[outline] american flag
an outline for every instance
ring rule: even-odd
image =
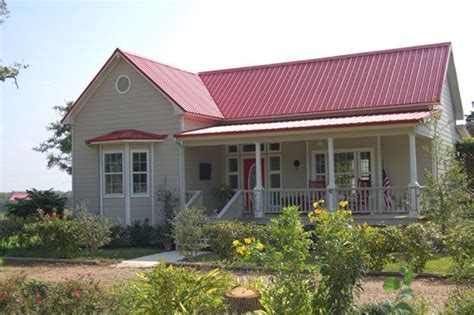
[[[392,210],[392,202],[389,189],[391,185],[390,181],[385,170],[385,168],[383,168],[383,188],[384,188],[383,192],[384,196],[384,200],[385,212],[388,212]]]

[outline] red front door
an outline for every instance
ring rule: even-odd
[[[253,190],[256,185],[256,162],[255,158],[244,158],[244,181],[243,185],[245,190]],[[247,211],[252,212],[253,210],[253,204],[251,198],[252,194],[246,193],[245,203]],[[265,161],[262,157],[261,161],[262,175],[262,183],[265,188]]]

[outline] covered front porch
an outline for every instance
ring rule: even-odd
[[[182,160],[185,178],[186,202],[187,206],[202,205],[216,214],[216,219],[253,220],[264,223],[279,214],[286,205],[298,205],[303,215],[312,210],[313,201],[324,199],[329,210],[336,210],[340,201],[347,201],[356,221],[372,224],[404,224],[417,219],[423,183],[422,170],[432,170],[432,159],[423,149],[430,144],[431,138],[417,128],[408,126],[386,126],[374,127],[333,130],[317,130],[296,133],[278,132],[261,135],[243,135],[183,138]],[[232,192],[226,199],[219,199],[215,192],[215,187],[220,184],[228,185]]]

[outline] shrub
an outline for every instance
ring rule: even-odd
[[[371,228],[365,235],[366,254],[365,265],[368,270],[374,270],[381,271],[387,262],[394,260],[394,254],[398,252],[400,248],[401,239],[402,237],[400,228],[395,226],[383,227]]]
[[[112,305],[111,300],[101,290],[93,279],[89,277],[83,277],[76,280],[69,280],[60,282],[55,284],[51,284],[40,281],[26,279],[25,276],[17,276],[8,278],[0,282],[0,313],[7,314],[81,314],[104,313],[108,311]]]
[[[466,221],[458,225],[450,231],[447,237],[447,251],[453,260],[453,268],[452,272],[455,280],[471,279],[472,280],[474,276],[474,223],[471,219]]]
[[[193,207],[194,208],[183,208],[178,211],[172,221],[173,233],[173,237],[180,253],[182,253],[188,261],[196,255],[198,251],[205,247],[201,241],[203,237],[203,230],[202,225],[207,218],[205,214],[206,209]]]
[[[203,231],[205,237],[213,252],[217,254],[222,259],[230,259],[233,255],[233,251],[232,244],[234,240],[240,240],[253,237],[266,244],[272,243],[273,238],[270,231],[269,227],[264,225],[259,225],[255,223],[246,223],[231,221],[218,221],[220,222],[210,223],[205,225]]]
[[[308,214],[310,221],[315,223],[315,232],[319,241],[315,244],[316,254],[316,260],[320,266],[321,280],[319,284],[315,300],[315,306],[317,310],[323,310],[326,312],[340,314],[349,312],[352,307],[354,292],[362,290],[362,278],[364,274],[364,266],[362,258],[364,255],[364,236],[360,228],[355,227],[351,215],[351,211],[344,210],[347,206],[347,201],[339,203],[340,209],[335,212],[330,213],[323,209],[321,203],[315,203],[315,211]]]
[[[401,236],[400,251],[403,258],[414,271],[421,272],[424,268],[427,262],[433,255],[434,248],[432,240],[429,227],[419,223],[413,223],[401,229]]]
[[[51,189],[42,191],[40,190],[33,189],[25,191],[29,194],[29,198],[23,199],[8,203],[6,206],[7,212],[11,215],[17,216],[25,218],[29,216],[37,215],[37,210],[40,209],[46,214],[50,215],[54,212],[62,214],[65,207],[67,201],[67,197],[62,194],[56,193]]]
[[[447,315],[470,314],[474,314],[474,289],[467,289],[465,290],[456,292],[449,297],[445,303],[445,314]]]
[[[138,220],[134,221],[128,229],[129,229],[130,238],[131,242],[131,246],[138,247],[145,247],[150,245],[150,243],[154,236],[154,227],[149,224],[149,219],[144,219],[143,224]]]
[[[132,246],[132,242],[128,227],[120,225],[113,225],[110,230],[111,230],[111,240],[107,246],[108,247],[112,248],[123,247],[128,247]]]
[[[176,191],[171,189],[167,184],[166,178],[159,186],[155,193],[155,197],[160,210],[164,215],[164,221],[161,227],[162,233],[163,241],[172,241],[172,231],[171,222],[174,216],[174,211],[178,204],[179,199],[176,195]]]
[[[231,287],[228,275],[222,274],[217,269],[205,274],[199,271],[183,268],[178,268],[171,266],[166,267],[164,260],[151,271],[140,274],[141,279],[134,281],[132,286],[127,289],[126,298],[123,302],[126,307],[124,307],[127,312],[151,314],[223,314],[225,309],[224,296],[225,291]]]
[[[107,219],[95,214],[91,213],[85,206],[85,204],[81,204],[74,209],[75,220],[79,226],[81,237],[81,241],[80,246],[85,249],[89,251],[94,253],[100,248],[110,243],[111,239],[111,226]]]
[[[26,224],[24,227],[24,234],[30,241],[29,246],[34,246],[48,250],[57,251],[62,257],[67,258],[71,257],[72,254],[80,248],[83,241],[84,236],[77,221],[73,221],[65,215],[56,215],[53,211],[53,215],[44,214],[40,213],[40,219],[34,222]]]

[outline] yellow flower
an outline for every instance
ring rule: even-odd
[[[239,246],[237,245],[241,245],[240,244],[239,240],[234,240],[232,244],[234,247]]]
[[[258,242],[256,246],[257,249],[261,251],[262,251],[266,248],[265,247],[262,243]]]
[[[319,200],[319,204],[324,205],[325,204],[325,200],[324,199],[320,199],[322,200]]]
[[[316,200],[313,204],[313,208],[315,208],[315,209],[319,207],[319,202],[317,201]]]
[[[348,205],[348,201],[341,201],[340,200],[339,205],[341,208],[346,208]]]
[[[322,212],[322,210],[318,209],[316,210],[315,211],[316,215],[320,215]]]
[[[311,220],[314,216],[314,213],[313,212],[309,212],[308,214],[308,218]]]
[[[244,243],[247,244],[251,244],[252,242],[253,241],[249,238],[244,238]]]
[[[236,252],[241,255],[244,255],[245,251],[245,247],[244,246],[240,246],[236,248]]]

